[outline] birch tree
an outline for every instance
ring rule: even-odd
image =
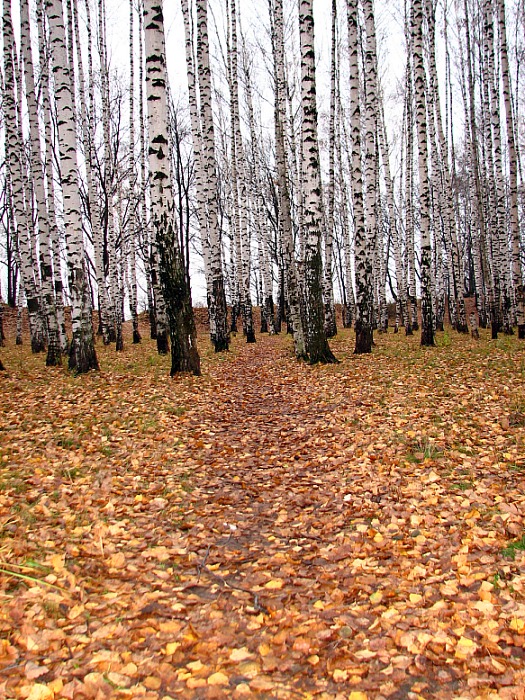
[[[129,41],[130,79],[129,102],[129,141],[128,174],[130,205],[127,239],[127,254],[129,266],[129,306],[132,319],[133,332],[132,339],[134,344],[140,343],[141,337],[139,329],[137,293],[136,250],[137,237],[136,232],[136,210],[138,203],[136,192],[137,173],[135,155],[135,58],[134,25],[135,21],[134,1],[130,0],[129,5],[130,12],[129,17],[130,28]]]
[[[314,34],[313,0],[299,0],[299,26],[301,57],[301,95],[302,113],[301,134],[305,200],[304,204],[305,246],[305,284],[307,323],[307,350],[310,363],[329,363],[337,361],[329,347],[326,336],[323,297],[323,277],[321,247],[321,229],[323,217],[320,169],[320,161],[317,130],[316,84]]]
[[[413,0],[412,9],[412,42],[414,73],[414,95],[415,99],[418,154],[421,246],[421,307],[422,323],[421,344],[425,346],[434,345],[433,309],[431,287],[431,249],[430,226],[430,186],[428,168],[427,117],[427,104],[426,83],[423,56],[423,11],[422,0]]]
[[[287,163],[284,126],[286,119],[286,84],[284,68],[284,33],[283,0],[275,0],[273,8],[270,2],[270,9],[275,87],[274,117],[276,160],[282,253],[284,273],[284,284],[293,334],[295,354],[297,359],[307,359],[307,347],[305,331],[301,308],[301,302],[297,268],[294,256],[294,247],[291,208],[291,201],[287,175]]]
[[[239,105],[238,63],[237,20],[236,0],[229,0],[229,20],[231,44],[228,48],[230,99],[231,147],[232,154],[231,161],[231,180],[233,199],[233,218],[235,233],[236,264],[243,329],[248,343],[255,343],[250,286],[250,247],[247,210],[248,205],[247,194],[244,148],[241,129]]]
[[[47,349],[46,366],[56,366],[61,364],[61,351],[53,281],[53,274],[50,231],[44,183],[44,173],[41,152],[39,119],[31,44],[28,0],[22,0],[20,8],[21,16],[21,29],[20,40],[23,57],[30,138],[29,146],[30,152],[30,161],[31,183],[34,192],[39,236],[39,258],[40,276],[42,287],[43,303],[47,324]]]
[[[67,256],[69,289],[71,300],[72,337],[69,354],[69,368],[78,373],[84,373],[92,369],[98,369],[98,362],[95,349],[91,313],[91,301],[86,269],[82,224],[80,192],[77,159],[76,127],[73,77],[66,48],[65,31],[62,4],[57,0],[46,0],[46,11],[49,23],[54,84],[57,113],[60,168],[63,195],[65,234]]]
[[[337,0],[332,0],[331,45],[330,86],[329,138],[329,166],[327,194],[327,205],[325,247],[324,290],[325,318],[325,331],[328,338],[335,336],[337,331],[334,302],[333,281],[333,248],[334,226],[335,190],[335,126],[336,104],[336,81],[338,77],[337,54]]]
[[[210,323],[210,336],[216,353],[228,350],[230,340],[228,328],[226,298],[222,261],[221,238],[217,198],[218,194],[217,169],[212,104],[207,15],[207,0],[197,0],[197,45],[198,89],[200,97],[200,115],[198,110],[197,85],[195,70],[192,27],[188,0],[181,0],[185,26],[186,48],[186,63],[188,80],[190,113],[196,171],[196,189],[201,239],[207,274],[207,294]]]
[[[4,62],[3,109],[5,116],[5,139],[6,159],[13,209],[13,224],[16,216],[16,233],[13,239],[27,301],[32,353],[44,352],[46,345],[46,335],[40,295],[40,280],[35,275],[35,264],[32,239],[34,235],[29,207],[28,194],[25,190],[24,153],[24,142],[18,108],[19,104],[15,79],[15,47],[11,14],[11,5],[9,0],[3,0],[3,52]]]
[[[510,80],[510,74],[507,43],[507,35],[505,11],[505,0],[497,0],[496,5],[498,16],[502,88],[505,109],[507,142],[509,165],[509,181],[508,185],[512,275],[513,286],[515,295],[518,335],[519,339],[525,339],[525,288],[523,282],[523,277],[521,261],[521,246],[518,201],[518,159],[515,136],[515,130]]]
[[[171,347],[171,376],[182,371],[200,375],[200,362],[189,286],[185,271],[173,218],[173,203],[172,182],[169,161],[166,58],[163,13],[162,5],[156,0],[144,0],[144,15],[146,67],[146,90],[148,109],[149,145],[148,149],[151,178],[151,218],[153,231],[160,258],[160,275],[169,323]]]
[[[373,305],[372,256],[370,248],[371,241],[367,239],[363,190],[361,123],[359,54],[358,6],[357,0],[347,0],[348,43],[350,84],[350,115],[352,166],[351,188],[354,220],[356,299],[356,314],[355,329],[356,333],[355,354],[370,353],[372,349],[373,335],[372,323]]]

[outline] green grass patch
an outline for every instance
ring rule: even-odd
[[[516,552],[525,551],[525,533],[520,539],[509,543],[502,551],[503,556],[509,557],[510,559],[515,560]]]

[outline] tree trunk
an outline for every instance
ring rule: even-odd
[[[275,104],[274,108],[277,180],[278,181],[280,222],[282,237],[282,252],[284,272],[283,280],[289,309],[289,318],[292,324],[295,354],[297,359],[308,359],[305,333],[301,313],[301,304],[297,270],[294,258],[294,247],[290,195],[288,186],[284,128],[286,108],[286,83],[284,73],[284,24],[282,0],[275,0],[274,7],[274,17],[271,8],[270,13],[273,39],[272,43],[274,55],[275,87]],[[280,297],[280,308],[282,312],[283,303]]]
[[[418,150],[421,250],[421,322],[422,328],[421,343],[424,347],[434,345],[434,329],[431,286],[431,250],[430,227],[430,187],[428,169],[427,123],[427,107],[425,73],[423,58],[423,13],[422,0],[413,0],[412,9],[412,27],[414,79]]]
[[[61,362],[61,351],[53,281],[53,273],[50,243],[50,232],[44,185],[44,170],[41,158],[38,109],[31,46],[29,9],[27,0],[21,0],[21,45],[24,61],[24,69],[30,133],[30,163],[32,187],[35,195],[40,245],[39,254],[40,274],[47,325],[47,335],[48,341],[46,366],[59,366]]]
[[[373,286],[371,253],[366,228],[363,189],[363,174],[361,162],[361,124],[360,81],[358,57],[359,53],[358,10],[356,0],[348,0],[347,9],[350,87],[350,114],[352,161],[352,192],[354,223],[354,246],[356,290],[355,354],[371,353],[373,338],[372,319],[373,313]]]
[[[145,43],[146,49],[146,88],[148,107],[149,145],[148,151],[151,176],[151,216],[153,229],[160,256],[160,274],[170,329],[171,353],[171,376],[182,371],[200,375],[200,362],[190,293],[173,220],[173,204],[172,181],[169,163],[166,58],[162,5],[158,5],[158,0],[146,0],[144,4]]]
[[[38,279],[35,275],[35,262],[32,250],[31,238],[33,234],[30,214],[26,207],[27,195],[25,188],[22,160],[24,156],[21,124],[18,117],[16,87],[15,83],[14,42],[10,2],[4,0],[3,9],[3,41],[4,63],[3,102],[5,137],[7,176],[11,184],[13,212],[16,217],[15,236],[14,240],[20,264],[20,271],[27,302],[32,352],[36,353],[43,352],[46,348],[46,335],[41,305],[41,298]]]
[[[518,329],[518,335],[519,339],[525,339],[525,288],[523,282],[523,276],[521,264],[521,243],[518,204],[517,161],[514,120],[512,106],[512,98],[510,90],[510,77],[506,33],[505,4],[504,0],[497,0],[499,20],[500,54],[503,95],[505,107],[507,140],[509,163],[509,209],[511,244],[512,277],[516,306],[516,313]]]
[[[92,369],[98,369],[93,333],[91,313],[91,301],[85,263],[85,257],[82,226],[80,190],[78,179],[75,112],[73,80],[66,48],[62,6],[58,0],[46,0],[46,10],[49,22],[58,122],[59,152],[64,204],[64,217],[71,304],[72,336],[69,357],[69,368],[78,373],[84,373]]]

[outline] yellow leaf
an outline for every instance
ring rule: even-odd
[[[419,594],[413,593],[409,595],[409,599],[411,603],[416,603],[420,602],[423,598],[423,596]]]
[[[519,634],[524,634],[525,632],[525,620],[517,618],[513,618],[510,623],[510,628],[515,631]]]
[[[318,610],[324,610],[325,606],[324,602],[322,600],[318,600],[314,603],[313,607]]]
[[[279,579],[272,579],[265,584],[265,588],[272,590],[281,589],[283,586],[283,581]]]
[[[374,593],[370,595],[370,601],[373,605],[377,605],[378,604],[382,601],[383,595],[381,591],[375,591]]]
[[[161,687],[162,683],[161,679],[156,676],[148,676],[143,680],[143,685],[150,690],[157,690]]]
[[[49,689],[55,694],[59,694],[61,691],[64,685],[63,681],[61,678],[57,678],[52,681],[48,684]]]
[[[491,614],[494,610],[494,606],[491,601],[485,600],[480,600],[475,603],[473,607],[477,610],[485,614]]]
[[[49,557],[48,561],[51,566],[56,573],[61,573],[64,569],[64,561],[65,557],[61,554],[56,554]]]
[[[465,520],[473,519],[477,519],[481,516],[478,510],[474,508],[475,509],[470,510],[464,517]]]
[[[455,653],[456,658],[462,659],[466,659],[471,656],[476,652],[477,648],[477,644],[472,640],[468,638],[462,636],[458,641]]]
[[[245,647],[237,648],[232,650],[229,657],[231,661],[237,662],[244,661],[252,657],[252,653]]]
[[[315,654],[308,657],[307,660],[308,663],[314,666],[318,664],[320,660],[319,656]]]
[[[55,696],[54,692],[45,684],[35,683],[32,687],[29,694],[27,700],[53,700]]]
[[[368,700],[368,697],[366,693],[359,691],[352,691],[349,696],[348,700]]]
[[[84,605],[80,604],[74,606],[69,610],[68,615],[68,619],[73,620],[74,620],[80,616],[84,611]]]
[[[337,683],[343,682],[347,680],[348,676],[348,672],[347,670],[335,669],[333,672],[333,680]]]
[[[175,653],[177,649],[181,646],[181,642],[169,642],[171,643],[167,643],[165,651],[166,655],[171,655]]]
[[[109,558],[108,564],[110,568],[120,569],[124,567],[126,563],[125,555],[121,552],[117,552]]]
[[[193,672],[197,672],[203,669],[205,665],[199,660],[196,660],[185,665]]]
[[[222,686],[229,685],[229,679],[227,675],[220,671],[215,673],[208,677],[207,681],[208,685],[217,686]]]

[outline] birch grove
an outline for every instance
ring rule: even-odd
[[[273,334],[286,322],[298,360],[334,362],[327,340],[336,334],[339,317],[356,354],[373,352],[375,333],[404,328],[407,335],[420,331],[422,345],[433,345],[447,322],[460,334],[477,328],[525,337],[523,130],[524,78],[519,60],[525,44],[524,3],[512,0],[416,0],[384,4],[387,0],[269,0],[264,8],[249,0],[184,0],[166,9],[175,40],[165,41],[162,5],[130,1],[127,14],[115,24],[113,0],[3,0],[1,185],[0,288],[6,291],[6,301],[28,315],[31,349],[56,366],[68,352],[70,369],[80,374],[98,368],[94,315],[103,344],[124,350],[124,321],[131,320],[131,341],[141,342],[141,311],[149,312],[150,332],[160,354],[171,351],[172,373],[200,371],[191,301],[205,304],[213,351],[226,352],[239,317],[247,342],[255,342],[255,316],[260,312],[261,332]]]

